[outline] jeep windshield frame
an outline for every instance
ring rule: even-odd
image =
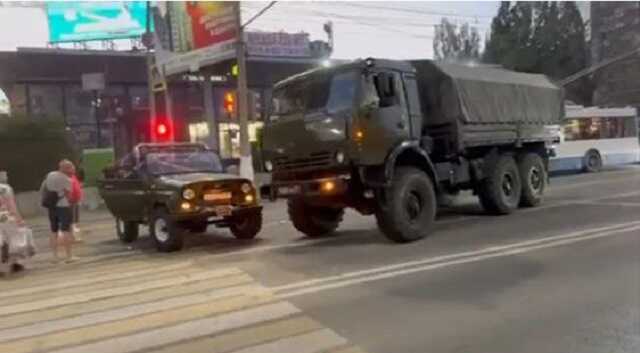
[[[144,157],[145,170],[151,175],[156,176],[181,174],[202,173],[223,173],[223,167],[219,155],[212,151],[155,151],[146,154]]]

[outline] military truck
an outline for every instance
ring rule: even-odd
[[[288,213],[295,228],[312,238],[334,231],[342,220],[345,208],[350,207],[365,215],[375,215],[379,228],[390,239],[397,242],[409,242],[428,235],[436,215],[438,198],[465,190],[472,190],[486,211],[496,214],[508,214],[520,207],[534,207],[541,203],[546,185],[550,147],[558,138],[544,126],[557,124],[563,114],[563,91],[543,75],[517,73],[498,67],[477,67],[441,63],[428,60],[396,61],[371,58],[333,67],[315,69],[289,78],[274,85],[272,110],[263,135],[264,168],[272,173],[273,196],[288,199]]]
[[[262,224],[262,208],[259,204],[256,190],[251,181],[231,174],[224,173],[219,156],[202,144],[180,143],[150,143],[138,145],[115,165],[105,170],[103,179],[99,181],[99,192],[107,207],[116,219],[116,229],[119,239],[126,244],[137,240],[140,224],[149,225],[149,232],[159,251],[166,252],[180,250],[183,245],[183,239],[187,232],[204,233],[210,224],[220,227],[228,227],[237,239],[252,239],[260,232]]]

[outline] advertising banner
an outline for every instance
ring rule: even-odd
[[[284,57],[310,57],[309,33],[295,33],[295,34],[280,32],[246,32],[245,37],[248,55],[253,56]]]
[[[157,62],[165,75],[169,75],[191,71],[197,71],[200,67],[217,63],[235,57],[236,48],[235,44],[238,36],[236,2],[207,1],[203,2],[187,1],[189,2],[172,2],[158,5],[160,21],[166,30],[171,27],[171,31],[164,31],[160,27],[158,33],[166,33],[165,38],[159,38],[163,46],[157,53]],[[158,22],[157,27],[162,25]]]
[[[53,43],[98,40],[106,40],[137,37],[146,32],[147,10],[146,2],[140,1],[112,2],[56,2],[46,2],[46,11],[49,27],[49,41]]]

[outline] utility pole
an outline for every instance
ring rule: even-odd
[[[240,176],[254,181],[254,173],[251,149],[249,138],[248,123],[248,116],[249,112],[248,105],[248,93],[246,55],[246,45],[244,41],[244,28],[266,12],[268,10],[275,5],[276,1],[272,1],[244,24],[241,21],[241,15],[240,2],[238,1],[235,6],[236,13],[237,33],[237,55],[238,71],[237,85],[238,106],[240,137]]]
[[[239,173],[241,177],[254,181],[254,174],[253,163],[249,139],[248,126],[248,90],[247,79],[246,56],[243,27],[241,23],[240,2],[236,2],[236,11],[237,33],[238,38],[236,46],[237,52],[238,73],[237,84],[238,107],[239,119],[240,141],[240,164]]]

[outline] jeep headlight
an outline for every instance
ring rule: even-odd
[[[183,191],[182,196],[185,200],[192,200],[196,198],[196,192],[192,189],[188,188]]]
[[[268,160],[264,162],[264,167],[267,172],[271,172],[273,169],[273,165],[271,161]]]
[[[252,188],[250,184],[248,183],[243,183],[241,186],[241,191],[245,194],[247,194],[251,192],[252,190]]]
[[[338,164],[342,164],[345,160],[345,155],[342,151],[338,151],[335,155],[335,159]]]

